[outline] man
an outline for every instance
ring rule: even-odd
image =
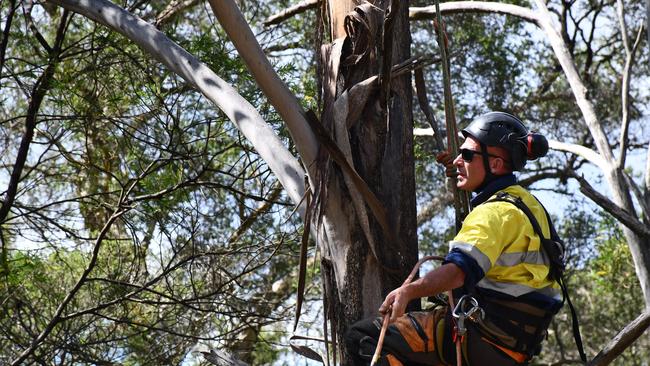
[[[522,170],[527,160],[544,156],[549,148],[544,136],[530,133],[517,117],[503,112],[491,112],[476,119],[466,128],[461,131],[465,139],[460,148],[460,155],[446,165],[452,164],[457,170],[457,188],[476,193],[471,202],[472,209],[464,221],[461,229],[450,244],[450,251],[442,265],[420,278],[389,293],[378,311],[383,314],[390,313],[390,321],[379,365],[439,365],[456,363],[456,349],[453,339],[461,339],[463,364],[468,365],[508,366],[527,363],[540,349],[550,320],[563,304],[549,264],[554,258],[549,258],[527,214],[513,202],[520,199],[533,215],[545,239],[556,235],[544,208],[533,196],[518,184],[512,171]],[[361,321],[353,325],[346,335],[347,345],[354,351],[355,365],[367,365],[376,347],[382,318]],[[454,289],[456,315],[449,306],[439,306],[430,311],[404,313],[409,301],[442,293]]]

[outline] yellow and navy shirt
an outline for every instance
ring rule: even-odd
[[[456,263],[466,274],[465,287],[472,286],[512,296],[543,300],[546,304],[560,302],[559,285],[549,277],[550,260],[542,248],[541,240],[534,230],[526,214],[510,202],[490,201],[498,192],[505,192],[513,196],[521,198],[531,211],[537,220],[545,237],[550,238],[550,227],[545,210],[533,195],[517,184],[513,174],[500,178],[488,185],[472,202],[474,207],[465,219],[461,229],[450,243],[450,252],[446,258],[446,262]]]

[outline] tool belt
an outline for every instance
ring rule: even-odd
[[[491,343],[528,356],[528,360],[541,352],[541,342],[546,338],[548,328],[553,317],[559,309],[552,309],[546,310],[534,305],[504,294],[503,296],[488,295],[477,296],[478,301],[485,313],[485,317],[476,322],[478,328],[484,338]]]

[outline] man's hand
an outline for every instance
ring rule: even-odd
[[[453,163],[455,157],[451,155],[448,151],[444,151],[436,154],[436,161],[441,164],[445,166],[445,173],[447,177],[455,178],[458,174],[457,170]]]
[[[432,296],[445,291],[457,288],[463,285],[465,278],[465,274],[462,269],[455,264],[451,263],[447,263],[427,273],[422,277],[408,284],[406,284],[394,290],[387,295],[379,310],[382,315],[390,313],[390,322],[394,322],[405,313],[406,306],[412,300],[428,296]]]
[[[390,323],[394,322],[405,313],[406,307],[408,303],[411,299],[407,293],[406,286],[403,286],[394,290],[387,295],[383,303],[379,309],[379,313],[383,315],[390,313]]]

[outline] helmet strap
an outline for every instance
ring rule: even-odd
[[[479,141],[481,148],[481,153],[482,155],[485,172],[485,176],[483,181],[479,188],[480,189],[481,189],[491,182],[497,178],[491,171],[489,163],[489,156],[487,150],[487,146],[484,142]]]

